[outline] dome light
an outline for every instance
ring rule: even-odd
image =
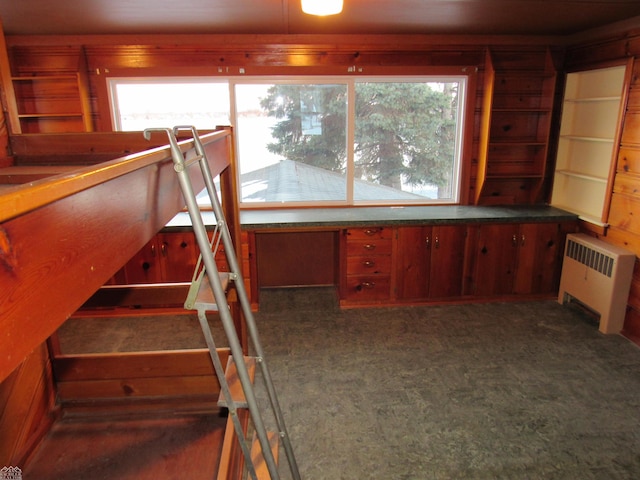
[[[340,13],[343,7],[343,0],[301,0],[302,10],[303,12],[311,15],[322,16],[334,15]]]

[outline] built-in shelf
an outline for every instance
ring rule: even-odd
[[[82,84],[79,74],[70,74],[68,75],[37,75],[12,77],[17,104],[22,133],[71,132],[89,131],[92,129],[86,89]]]
[[[627,64],[567,74],[563,106],[551,204],[577,214],[584,220],[600,226],[606,226],[607,202],[611,187],[610,180],[612,165],[616,158],[619,139],[619,117],[621,113],[623,94],[625,88]]]
[[[538,201],[544,179],[547,162],[549,137],[556,83],[556,70],[549,50],[539,48],[531,51],[526,57],[506,49],[495,48],[486,52],[483,92],[485,96],[482,107],[480,141],[475,197],[476,204],[532,204]]]

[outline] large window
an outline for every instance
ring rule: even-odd
[[[111,86],[115,126],[120,130],[141,130],[148,127],[194,124],[201,130],[229,122],[235,126],[240,177],[241,203],[246,206],[397,204],[458,203],[460,162],[466,77],[454,77],[348,77],[280,78],[276,79],[248,78],[208,81],[201,79],[181,83],[175,79],[111,79]],[[168,86],[173,90],[163,93],[160,89]]]

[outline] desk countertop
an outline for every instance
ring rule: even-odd
[[[352,227],[382,225],[428,225],[466,223],[507,223],[573,221],[578,219],[577,215],[549,206],[451,206],[383,207],[320,208],[244,210],[240,212],[240,222],[243,229],[252,230],[290,228]],[[186,227],[191,226],[188,213],[181,213],[167,225],[167,229]],[[212,212],[206,212],[205,217],[205,224],[216,224]]]

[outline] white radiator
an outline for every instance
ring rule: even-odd
[[[604,334],[619,333],[623,327],[629,293],[636,256],[632,252],[584,234],[568,234],[566,240],[558,300],[562,305],[574,298],[600,315],[599,330]]]

